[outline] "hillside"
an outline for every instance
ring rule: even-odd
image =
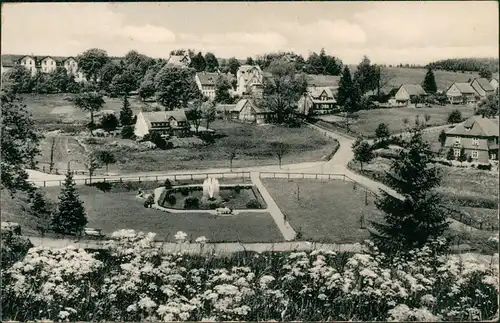
[[[479,72],[482,70],[486,70],[490,71],[494,73],[499,71],[499,58],[455,58],[453,59],[449,59],[441,60],[429,63],[428,66],[433,69],[451,71],[472,71]]]
[[[389,92],[391,89],[396,88],[405,83],[421,84],[427,71],[425,68],[411,68],[389,67],[385,67],[388,83],[383,89],[385,92]],[[436,70],[434,73],[438,89],[439,90],[445,91],[455,82],[467,82],[475,77],[478,77],[478,72],[454,72],[450,71]],[[349,66],[352,74],[356,71],[356,66]]]

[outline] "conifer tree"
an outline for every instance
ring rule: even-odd
[[[122,110],[121,108],[120,115],[120,122],[122,126],[131,125],[134,117],[132,109],[131,109],[129,101],[127,96],[125,94],[123,101]]]
[[[68,172],[63,187],[59,196],[59,202],[58,209],[53,219],[52,225],[55,232],[62,233],[77,234],[82,232],[88,221],[87,220],[85,210],[82,202],[75,187],[75,183],[71,172]]]
[[[440,197],[433,191],[440,183],[441,177],[436,167],[430,164],[432,158],[429,144],[423,140],[420,130],[415,130],[412,136],[405,146],[398,159],[393,160],[390,171],[386,173],[386,180],[389,186],[402,196],[396,197],[382,190],[375,204],[378,209],[384,212],[384,223],[371,222],[377,232],[371,232],[371,238],[380,250],[392,255],[406,252],[412,249],[421,247],[430,240],[441,236],[448,227],[446,210],[442,207]]]
[[[50,224],[52,218],[52,214],[53,210],[51,205],[47,199],[43,195],[40,190],[36,189],[30,194],[30,209],[29,213],[34,217],[36,224],[37,229],[43,236],[45,232],[48,228]]]
[[[423,89],[428,93],[436,93],[437,91],[437,87],[433,71],[429,68],[425,76],[424,80],[422,84]]]
[[[337,101],[340,106],[344,106],[346,102],[349,98],[353,87],[353,83],[351,73],[348,67],[349,66],[345,66],[340,79],[339,84]]]
[[[454,150],[451,148],[450,148],[447,153],[446,158],[446,159],[452,161],[450,160],[455,160]]]

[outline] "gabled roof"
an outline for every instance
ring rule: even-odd
[[[241,112],[244,107],[247,103],[251,105],[251,106],[255,111],[257,113],[265,113],[270,111],[264,107],[260,106],[260,105],[255,103],[253,100],[249,99],[240,99],[242,100],[238,101],[235,107],[232,111],[239,112]]]
[[[187,118],[185,114],[185,111],[181,109],[177,110],[167,111],[143,112],[142,113],[149,128],[150,126],[151,128],[151,123],[154,122],[168,122],[168,120],[172,117],[177,121],[187,121]]]
[[[189,56],[187,55],[171,55],[167,63],[168,65],[181,66],[185,66],[185,63],[181,62],[187,57],[189,60]]]
[[[306,78],[308,86],[325,87],[338,87],[340,79],[340,76],[326,75],[306,75]]]
[[[249,71],[249,70],[256,69],[261,73],[263,73],[262,72],[259,66],[255,65],[242,65],[238,68],[238,72],[243,73],[241,72],[245,73]]]
[[[472,86],[468,83],[456,83],[458,82],[451,84],[450,89],[454,84],[462,94],[476,94],[476,92]]]
[[[498,119],[494,119],[484,118],[481,116],[473,116],[464,122],[449,130],[446,133],[450,135],[476,136],[481,137],[486,137],[499,136],[499,123]]]
[[[215,85],[216,81],[219,76],[220,75],[216,73],[200,72],[198,73],[196,73],[202,85]]]
[[[334,89],[330,87],[308,87],[308,91],[313,98],[317,98],[321,96],[323,92],[327,92],[326,93],[329,98],[333,98],[333,91]]]
[[[478,84],[480,88],[482,88],[484,91],[489,92],[494,91],[494,89],[490,83],[486,78],[475,78],[471,83],[471,84],[474,88],[475,84]]]
[[[13,55],[7,54],[5,55],[1,55],[1,60],[2,66],[7,67],[11,67],[15,66],[18,61],[26,55]]]
[[[216,111],[219,112],[226,112],[235,111],[236,105],[237,104],[217,104],[215,107]]]
[[[415,84],[402,84],[401,87],[403,87],[409,95],[421,95],[426,94],[425,90],[423,89],[421,85]]]

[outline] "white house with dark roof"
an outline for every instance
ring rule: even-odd
[[[455,82],[447,89],[446,93],[448,100],[451,104],[459,104],[476,103],[478,94],[474,89],[469,83],[461,83]]]
[[[337,102],[334,97],[335,88],[327,87],[318,87],[314,86],[312,87],[308,87],[307,92],[300,98],[298,102],[297,113],[305,115],[321,115],[328,114],[336,112],[337,106]]]
[[[136,137],[142,138],[147,134],[154,132],[160,133],[161,135],[168,136],[174,135],[177,136],[184,136],[189,134],[190,127],[184,109],[177,109],[179,110],[167,111],[145,112],[139,112],[136,123],[134,127],[134,133]]]
[[[250,99],[241,99],[236,105],[232,111],[233,118],[243,122],[249,122],[253,123],[262,124],[266,123],[268,118],[273,114],[273,112],[265,108],[258,105],[254,100]]]
[[[46,56],[39,59],[39,67],[41,72],[44,73],[51,73],[55,71],[58,65],[56,60],[50,56]]]
[[[73,74],[76,82],[81,82],[86,80],[84,75],[80,69],[79,69],[77,60],[73,57],[53,56],[48,56],[12,55],[1,55],[2,71],[1,69],[2,74],[10,70],[15,66],[22,66],[26,68],[34,75],[38,72],[45,73],[50,73],[55,71],[60,66],[65,68],[68,74]]]
[[[413,100],[420,96],[422,96],[427,95],[427,94],[421,85],[415,84],[402,84],[399,88],[394,97],[396,101],[397,104],[402,105],[408,105],[408,103],[413,102]]]
[[[459,157],[461,148],[464,148],[466,155],[471,157],[475,161],[481,163],[487,163],[491,160],[498,160],[499,122],[497,118],[491,119],[480,116],[473,116],[462,123],[449,130],[446,132],[445,151],[446,153],[449,149],[453,149],[455,157]]]
[[[195,76],[195,80],[198,87],[198,88],[203,95],[211,100],[215,99],[215,87],[217,79],[220,75],[218,73],[198,72]]]
[[[238,68],[237,75],[237,86],[236,93],[241,96],[246,94],[260,96],[262,92],[263,80],[263,75],[262,71],[259,66],[242,65]]]
[[[475,78],[471,83],[471,85],[480,97],[486,97],[494,93],[495,90],[490,83],[486,78]]]

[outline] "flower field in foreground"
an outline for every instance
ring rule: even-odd
[[[237,254],[225,258],[162,253],[154,244],[154,234],[137,233],[131,230],[122,230],[114,234],[106,252],[94,253],[72,248],[57,249],[31,248],[25,257],[6,270],[2,278],[2,320],[22,320],[45,319],[56,321],[133,321],[146,320],[181,321],[256,320],[261,321],[304,320],[387,320],[392,321],[485,320],[494,318],[498,310],[498,264],[450,255],[436,256],[433,251],[440,240],[420,250],[413,251],[409,258],[388,260],[367,241],[365,245],[367,253],[360,254],[335,253],[325,251],[251,254]]]

